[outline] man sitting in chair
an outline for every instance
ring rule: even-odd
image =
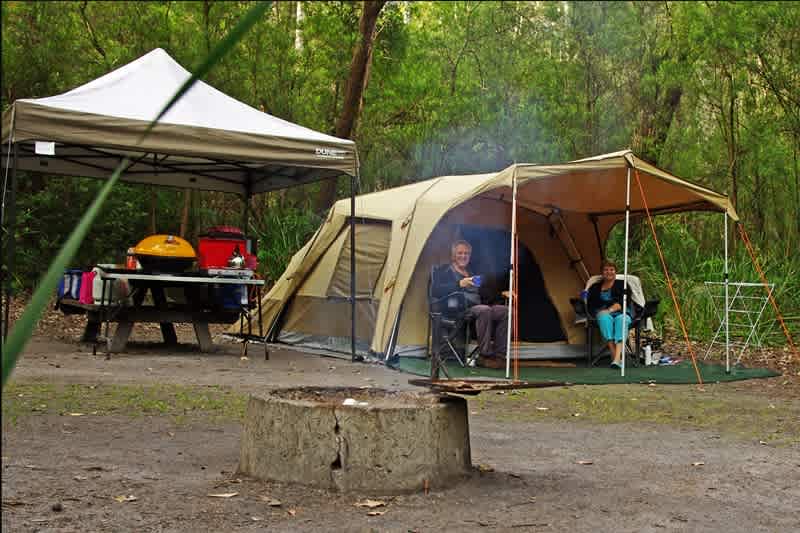
[[[496,295],[481,294],[479,288],[482,283],[482,276],[472,274],[469,269],[469,265],[472,251],[472,247],[466,240],[458,240],[451,245],[451,262],[448,269],[443,265],[432,289],[433,296],[439,298],[460,290],[464,294],[468,307],[467,316],[476,319],[476,328],[479,346],[479,354],[483,357],[505,358],[506,346],[508,307],[499,303]],[[507,291],[503,291],[502,295],[506,296]]]
[[[612,357],[611,368],[621,368],[621,361],[622,343],[624,342],[631,324],[634,311],[630,287],[627,288],[628,302],[625,316],[623,316],[622,309],[624,289],[624,281],[616,279],[617,268],[615,263],[605,260],[602,264],[602,279],[591,286],[588,293],[588,312],[596,317],[601,336],[608,345]]]

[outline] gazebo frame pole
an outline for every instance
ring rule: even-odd
[[[510,379],[510,368],[512,329],[512,317],[515,297],[514,290],[515,264],[515,256],[517,225],[517,181],[516,170],[512,176],[512,214],[511,235],[510,258],[509,283],[509,297],[507,319],[506,360],[506,371],[505,375],[506,379]]]
[[[356,272],[355,249],[355,201],[358,167],[355,174],[351,175],[350,180],[350,249],[351,293],[350,297],[351,303],[351,360],[354,362],[362,360],[356,353]]]
[[[628,333],[626,325],[627,301],[628,273],[629,233],[630,211],[630,195],[631,173],[631,167],[629,163],[627,170],[626,185],[625,231],[624,258],[624,264],[623,279],[624,283],[622,313],[622,323],[623,327],[622,338],[621,367],[621,376],[625,377],[626,363],[626,349]]]
[[[727,211],[723,212],[724,220],[724,291],[725,295],[724,310],[725,332],[726,358],[726,373],[730,373],[730,352],[729,329],[729,270],[728,247],[728,216]]]

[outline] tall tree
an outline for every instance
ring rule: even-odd
[[[382,0],[368,0],[363,2],[363,6],[359,24],[360,37],[354,49],[350,67],[350,73],[345,86],[345,92],[342,110],[335,127],[335,136],[348,139],[352,138],[363,106],[363,96],[369,81],[369,76],[375,38],[375,30],[378,17],[386,1]],[[317,203],[317,211],[324,211],[331,207],[336,197],[336,181],[328,180],[322,184]]]

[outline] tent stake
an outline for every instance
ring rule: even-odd
[[[626,348],[628,333],[626,325],[627,301],[627,290],[628,286],[627,279],[628,272],[629,230],[630,208],[630,194],[631,168],[629,163],[627,170],[626,177],[626,197],[625,220],[625,234],[624,257],[624,261],[623,284],[624,282],[622,313],[622,337],[623,335],[621,358],[621,376],[625,377],[626,363]]]

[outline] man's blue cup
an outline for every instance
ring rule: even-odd
[[[472,277],[473,285],[477,287],[480,287],[481,283],[481,277],[480,275],[476,275]]]
[[[588,297],[588,291],[584,290],[580,292],[580,296],[581,300],[586,300]]]

